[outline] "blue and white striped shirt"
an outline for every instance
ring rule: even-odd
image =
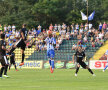
[[[54,46],[52,45],[56,44],[56,42],[55,38],[51,37],[52,38],[47,37],[44,41],[46,42],[47,46],[47,50],[54,50]]]

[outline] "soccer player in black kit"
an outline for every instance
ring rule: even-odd
[[[15,68],[16,71],[18,71],[16,66],[15,59],[15,53],[13,51],[12,54],[10,56],[10,61],[9,70],[9,72],[12,64],[13,64]]]
[[[11,55],[12,52],[18,47],[22,48],[21,49],[22,56],[22,60],[19,66],[25,65],[24,64],[24,60],[25,54],[24,53],[26,46],[27,36],[28,32],[26,28],[26,24],[24,24],[23,23],[22,28],[20,32],[20,37],[16,38],[19,39],[17,43],[16,41],[16,43],[12,49],[11,49],[9,54]]]
[[[80,64],[84,69],[88,69],[89,73],[90,72],[94,77],[95,75],[89,67],[85,64],[84,60],[85,56],[85,52],[81,50],[83,49],[80,47],[78,47],[78,49],[75,54],[74,56],[76,56],[77,67],[76,68],[75,76],[77,76],[78,70],[79,72]],[[73,56],[73,58],[74,58],[74,57]]]
[[[1,35],[0,48],[0,57],[1,67],[2,65],[0,72],[0,78],[2,78],[2,75],[4,71],[4,75],[3,76],[7,78],[10,76],[7,76],[8,63],[9,65],[6,55],[6,51],[9,52],[8,48],[7,50],[6,47],[5,36],[6,35],[2,33]]]

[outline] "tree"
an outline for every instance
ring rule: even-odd
[[[40,24],[41,25],[45,28],[47,28],[48,27],[50,23],[55,24],[62,24],[63,22],[67,24],[71,24],[72,22],[76,23],[87,22],[81,20],[81,16],[80,11],[83,11],[86,15],[87,13],[86,8],[87,4],[86,4],[85,0],[0,0],[0,23],[3,24],[14,24],[19,28],[21,28],[21,26],[23,23],[27,23],[29,28],[36,26]],[[108,0],[89,0],[89,16],[95,9],[95,17],[93,21],[91,21],[95,26],[98,25],[99,22],[102,22],[107,20],[108,13],[107,8],[108,10]]]

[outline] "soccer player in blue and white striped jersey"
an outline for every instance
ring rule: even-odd
[[[103,72],[107,69],[108,65],[108,49],[105,54],[107,58],[107,64],[104,69]]]
[[[51,32],[48,32],[48,36],[44,41],[46,42],[47,46],[47,55],[49,62],[50,66],[50,70],[52,74],[54,70],[54,58],[55,54],[54,47],[56,45],[56,41],[54,37],[52,36]]]

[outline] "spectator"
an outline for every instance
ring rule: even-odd
[[[86,32],[87,31],[89,26],[88,25],[86,22],[85,27]]]
[[[38,28],[39,31],[40,29],[40,32],[42,27],[39,25]]]
[[[107,25],[105,21],[103,25],[103,30],[106,31],[107,27]]]
[[[83,50],[85,51],[87,47],[85,44],[83,44],[81,45]]]
[[[75,28],[74,33],[74,37],[78,35],[78,32]]]
[[[9,46],[11,47],[13,42],[11,41],[13,40],[9,40]]]
[[[63,23],[62,26],[62,30],[65,30],[65,32],[67,27],[66,24]]]
[[[50,24],[49,29],[50,30],[52,31],[53,30],[53,26],[54,25]]]
[[[95,47],[95,42],[93,40],[92,45],[92,47]]]
[[[77,39],[80,40],[82,39],[82,34],[78,34],[80,35],[77,35]]]
[[[77,45],[73,44],[72,49],[73,50],[77,50]]]
[[[82,23],[81,22],[80,28],[83,29],[84,27]]]
[[[79,31],[79,27],[78,22],[75,27],[76,30]]]
[[[83,34],[83,28],[80,28],[80,29],[79,33]]]
[[[58,29],[57,23],[56,25],[55,23],[54,30],[55,31],[59,30]]]
[[[4,32],[7,32],[7,27],[8,26],[4,25]]]
[[[86,44],[88,41],[87,40],[87,36],[85,34],[85,38],[84,36],[83,40]]]
[[[11,25],[8,25],[8,31],[11,31]]]
[[[15,33],[16,27],[13,23],[12,28],[12,32]]]
[[[63,39],[59,37],[58,39],[58,43],[61,44],[63,40],[61,40]]]
[[[89,29],[92,29],[92,25],[93,24],[89,23]]]
[[[100,21],[99,28],[100,33],[102,30],[102,23]]]
[[[98,35],[99,35],[99,39],[102,39],[104,35],[103,34],[101,31]]]
[[[57,50],[58,52],[59,46],[58,40],[56,43],[56,47],[55,47]]]
[[[71,28],[71,32],[73,29],[73,32],[75,28],[74,27],[74,23],[72,23]]]
[[[95,43],[96,42],[99,44],[100,43],[99,36],[98,34],[95,39]]]
[[[70,38],[70,32],[67,32],[66,35],[66,40],[69,40]]]
[[[71,30],[71,34],[70,34],[73,38],[75,36],[74,31],[75,30]]]

